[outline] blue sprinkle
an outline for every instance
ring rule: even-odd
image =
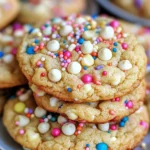
[[[86,147],[90,147],[90,144],[86,144]]]
[[[36,43],[39,43],[39,40],[37,39],[36,38],[34,42]]]
[[[126,123],[129,119],[128,117],[124,117],[124,119],[123,117],[121,121]]]
[[[111,131],[109,130],[106,132],[111,133]]]
[[[84,66],[83,69],[86,70],[87,70],[87,66]]]
[[[93,58],[95,61],[97,57],[95,56],[93,56]]]
[[[89,29],[86,27],[84,27],[84,31],[87,31]]]
[[[71,88],[67,88],[68,93],[69,92],[72,92],[72,89]]]
[[[127,104],[128,103],[128,99],[127,101],[126,99],[124,103]]]
[[[92,14],[91,18],[92,17],[94,19],[96,19],[98,16],[98,14]]]
[[[50,120],[50,121],[55,122],[56,122],[57,118],[58,117],[52,116]]]
[[[48,24],[43,25],[46,27],[47,27],[50,25]]]
[[[63,40],[64,45],[66,42],[66,40]]]
[[[42,119],[45,119],[46,117],[46,115],[42,116]]]
[[[125,122],[121,121],[119,124],[120,127],[124,127],[125,126]]]
[[[28,32],[29,34],[33,32],[34,28],[31,28]]]
[[[98,65],[100,66],[96,66],[95,69],[98,70],[102,69],[104,66],[102,65]]]
[[[114,46],[118,46],[118,43],[116,42],[114,42]]]
[[[82,38],[81,37],[78,41],[79,44],[83,44],[84,43],[84,39]]]
[[[100,144],[99,142],[96,146],[96,149],[99,150],[108,150],[108,145],[106,143],[102,142]]]
[[[113,48],[113,52],[117,52],[117,48]]]
[[[17,96],[13,95],[8,98],[11,99],[17,98],[15,97]]]
[[[35,47],[31,46],[27,48],[26,53],[30,55],[35,54],[34,49],[34,48]]]
[[[58,53],[55,53],[55,56],[58,57]]]
[[[1,59],[4,55],[4,52],[2,51],[0,51],[0,57]]]

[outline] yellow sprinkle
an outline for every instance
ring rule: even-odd
[[[26,107],[26,105],[24,103],[20,102],[19,102],[15,104],[14,107],[14,111],[18,113],[20,113],[24,112],[24,111]]]

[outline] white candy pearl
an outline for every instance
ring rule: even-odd
[[[109,123],[104,123],[106,124],[98,124],[98,128],[102,131],[106,131],[105,132],[109,130]]]
[[[77,74],[80,73],[81,69],[81,67],[80,63],[76,62],[71,62],[68,66],[67,68],[69,73],[73,74]]]
[[[82,17],[78,17],[80,18],[77,18],[75,22],[78,24],[83,24],[86,20]]]
[[[76,120],[78,117],[73,111],[75,110],[68,110],[64,113],[68,116],[68,118],[72,120]]]
[[[59,101],[59,99],[55,97],[51,97],[49,100],[50,104],[50,106],[54,107],[55,106],[56,106]]]
[[[20,115],[18,116],[19,126],[21,126],[22,127],[27,125],[27,123],[28,125],[30,121],[29,118],[25,117],[27,116]]]
[[[30,89],[28,92],[27,90],[27,92],[23,94],[18,97],[20,101],[24,101],[28,100],[29,97],[31,93]]]
[[[49,131],[50,127],[49,123],[43,122],[42,124],[41,122],[38,126],[38,131],[43,134]]]
[[[68,25],[65,25],[65,27],[64,25],[60,31],[60,35],[62,36],[66,36],[73,30],[72,26]]]
[[[69,51],[73,51],[75,49],[76,45],[75,44],[71,44],[68,49]]]
[[[65,117],[61,116],[59,116],[57,120],[57,121],[59,124],[63,124],[67,122],[67,119]]]
[[[62,127],[62,132],[66,135],[73,135],[75,133],[76,129],[75,125],[72,123],[65,123]]]
[[[59,50],[60,46],[59,42],[56,40],[51,40],[53,41],[49,41],[47,44],[47,49],[50,51],[55,52]]]
[[[41,117],[45,115],[46,115],[46,110],[44,110],[44,109],[40,107],[36,107],[35,111],[34,112],[36,117],[40,118]]]
[[[107,48],[103,48],[99,50],[98,55],[99,59],[106,61],[111,59],[112,58],[112,54],[111,50],[110,50]]]
[[[87,40],[92,39],[94,37],[95,33],[95,32],[91,30],[88,30],[83,33],[83,38]]]
[[[53,69],[49,71],[48,75],[49,79],[53,82],[57,82],[61,80],[62,76],[61,71],[57,69]]]
[[[129,60],[123,60],[119,62],[118,67],[122,70],[128,70],[132,68],[132,65]]]
[[[3,61],[8,64],[11,63],[12,63],[13,59],[14,61],[14,56],[11,54],[6,54],[5,56],[4,54]]]
[[[111,26],[107,26],[105,27],[101,30],[100,34],[103,39],[110,39],[114,37],[114,30]]]
[[[43,30],[43,34],[47,36],[51,34],[52,32],[52,28],[53,27],[49,26],[47,27]]]
[[[81,49],[82,53],[84,54],[88,54],[92,53],[93,49],[93,46],[90,41],[86,41],[82,44]]]
[[[92,90],[92,88],[90,84],[85,84],[83,87],[84,91],[87,93]]]
[[[88,66],[88,67],[93,65],[94,64],[94,60],[92,56],[88,54],[89,55],[84,55],[81,61],[81,64],[84,66]]]

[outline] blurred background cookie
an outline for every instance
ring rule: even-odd
[[[13,21],[19,12],[20,7],[19,2],[18,0],[0,0],[0,29],[2,29],[4,27],[12,21]]]
[[[49,19],[53,16],[63,16],[68,15],[72,13],[79,13],[83,11],[86,5],[85,0],[22,0],[21,3],[21,9],[19,15],[17,19],[22,22],[25,23],[27,23],[36,24],[36,25],[44,23],[45,21]]]

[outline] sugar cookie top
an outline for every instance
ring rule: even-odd
[[[139,44],[133,35],[125,33],[124,32],[118,21],[114,20],[108,21],[107,19],[99,18],[95,20],[88,16],[79,16],[73,15],[63,18],[53,18],[38,29],[34,29],[25,37],[18,53],[18,59],[23,72],[30,81],[48,93],[67,101],[75,101],[82,102],[90,100],[96,101],[101,99],[106,100],[123,95],[131,91],[138,86],[145,73],[146,57],[143,47]]]
[[[28,25],[24,25],[24,26],[18,23],[14,23],[14,24],[7,27],[3,30],[0,33],[0,73],[0,88],[11,87],[18,85],[24,84],[27,82],[19,67],[18,63],[16,59],[16,53],[24,35],[26,31],[28,31],[31,27]]]
[[[114,122],[108,122],[104,124],[90,124],[83,122],[77,122],[69,120],[63,116],[46,111],[42,108],[36,105],[31,95],[31,91],[23,89],[17,92],[17,97],[10,100],[5,106],[3,121],[8,131],[15,141],[27,148],[33,149],[60,150],[90,150],[88,149],[97,150],[106,150],[110,149],[121,150],[132,149],[137,146],[144,136],[148,131],[148,125],[149,121],[147,112],[145,107],[143,106],[135,113],[128,117],[124,117],[118,123]],[[124,133],[128,137],[124,138]],[[133,140],[133,137],[136,137],[136,140]]]

